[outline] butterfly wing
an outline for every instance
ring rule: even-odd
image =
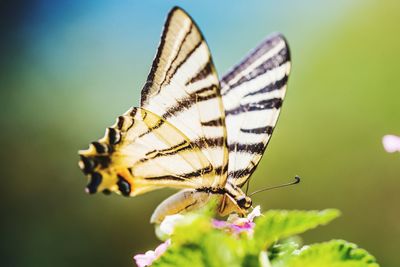
[[[278,118],[287,87],[287,82],[291,64],[288,46],[283,36],[276,34],[268,38],[263,42],[254,50],[239,64],[224,76],[221,81],[221,90],[223,102],[225,108],[226,124],[228,135],[227,141],[229,152],[228,181],[235,185],[242,186],[248,179],[259,162],[271,136]]]
[[[219,81],[214,67],[208,47],[200,31],[189,15],[179,8],[175,7],[168,15],[161,38],[159,47],[146,83],[142,91],[141,104],[142,108],[150,111],[167,120],[189,138],[192,145],[199,147],[212,165],[216,173],[214,186],[221,187],[225,184],[226,179],[228,152],[226,145],[225,115],[221,97]]]
[[[101,191],[113,191],[128,196],[132,196],[163,187],[186,188],[223,187],[226,179],[228,153],[226,143],[225,115],[222,102],[219,83],[207,44],[193,20],[181,8],[173,8],[169,14],[162,35],[159,47],[146,83],[142,91],[141,108],[134,108],[118,118],[115,125],[107,129],[105,137],[91,144],[88,150],[80,151],[81,158],[80,166],[90,179],[87,189],[90,193]]]
[[[192,144],[186,136],[171,124],[152,112],[139,108],[132,108],[123,115],[119,117],[114,125],[106,130],[105,136],[98,141],[91,144],[88,150],[80,151],[81,160],[79,164],[82,169],[89,177],[89,183],[86,190],[90,193],[102,191],[108,192],[112,191],[127,196],[134,196],[152,190],[164,187],[185,188],[198,188],[202,186],[209,186],[213,183],[215,174],[211,164],[198,147]]]

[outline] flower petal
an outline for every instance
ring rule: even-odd
[[[387,152],[392,153],[396,152],[400,152],[400,138],[399,136],[391,135],[385,135],[382,140],[384,148]]]
[[[247,219],[252,222],[253,221],[255,217],[257,217],[261,216],[261,210],[260,205],[259,205],[255,207],[252,212],[248,214]]]
[[[134,256],[134,259],[138,267],[144,267],[149,266],[157,259],[163,254],[164,254],[167,249],[170,245],[171,244],[171,240],[169,239],[165,242],[160,244],[155,250],[155,251],[150,250],[148,251],[144,254],[138,254]]]
[[[159,245],[155,250],[155,254],[156,258],[158,258],[163,254],[164,254],[167,249],[170,245],[171,243],[171,239],[169,239]]]
[[[152,263],[156,258],[155,252],[150,250],[151,251],[148,251],[144,254],[139,254],[134,256],[134,259],[138,267],[143,267],[150,266]]]
[[[212,222],[213,227],[218,229],[226,227],[230,224],[225,221],[213,219]]]
[[[176,224],[183,220],[184,218],[184,216],[180,214],[176,214],[174,215],[166,216],[165,218],[160,225],[159,228],[162,234],[170,235],[172,234]]]
[[[253,229],[255,225],[253,222],[247,222],[245,223],[240,225],[232,224],[230,227],[233,232],[237,234],[244,232],[252,233]]]

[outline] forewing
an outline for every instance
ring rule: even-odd
[[[225,117],[227,131],[228,135],[227,140],[229,152],[228,181],[236,185],[241,186],[245,183],[259,162],[271,136],[278,118],[281,106],[286,92],[287,82],[291,64],[289,50],[286,41],[279,33],[269,37],[263,42],[240,63],[224,76],[221,81],[221,90],[223,102],[225,109]]]
[[[161,41],[148,78],[142,92],[141,106],[168,121],[188,137],[192,145],[199,146],[217,173],[214,186],[223,187],[226,178],[228,151],[226,145],[225,115],[221,98],[219,81],[214,67],[208,47],[200,31],[193,21],[182,9],[174,8],[169,14],[162,34]]]
[[[163,187],[184,188],[198,188],[204,185],[210,187],[214,180],[215,172],[212,168],[211,164],[198,147],[192,144],[188,138],[171,124],[152,112],[139,108],[132,108],[122,116],[119,117],[114,125],[106,130],[105,136],[98,141],[91,144],[88,150],[80,151],[81,159],[80,166],[90,179],[86,190],[90,193],[102,191],[108,192],[112,191],[127,196],[132,196]]]

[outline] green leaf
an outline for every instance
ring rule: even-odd
[[[199,266],[216,267],[224,266],[241,267],[243,259],[246,255],[247,251],[245,247],[246,242],[227,232],[212,227],[211,218],[212,215],[207,208],[194,213],[187,214],[184,219],[175,227],[173,235],[171,237],[171,244],[166,253],[161,256],[153,266],[186,266],[195,267]]]
[[[290,257],[295,250],[298,249],[299,245],[295,242],[289,241],[290,242],[279,243],[275,244],[270,247],[268,251],[269,257],[270,260],[273,261],[277,259],[280,259],[278,260],[288,257]]]
[[[228,266],[226,267],[239,267],[243,265],[241,263],[247,252],[243,245],[242,241],[233,237],[232,235],[226,233],[219,230],[214,230],[202,238],[201,242],[201,246],[204,257],[204,261],[206,262],[206,266],[213,267]]]
[[[316,244],[310,246],[306,246],[292,255],[293,256],[282,261],[277,261],[272,264],[273,267],[315,267],[319,266],[332,267],[379,267],[374,257],[365,250],[358,248],[355,244],[349,243],[343,240],[333,240],[328,242]]]
[[[188,214],[186,218],[177,225],[171,238],[171,245],[163,255],[154,262],[152,266],[161,267],[183,266],[198,267],[254,267],[258,266],[279,267],[304,267],[321,266],[344,267],[378,267],[374,257],[363,250],[352,244],[339,240],[304,247],[298,251],[300,240],[295,235],[320,225],[324,225],[338,216],[339,212],[335,210],[313,211],[282,211],[272,210],[256,220],[256,227],[253,235],[235,235],[229,232],[213,228],[211,221],[212,212],[206,209],[194,213]]]
[[[254,252],[265,249],[277,241],[288,237],[294,235],[302,233],[319,225],[324,225],[341,215],[339,211],[334,209],[328,209],[321,211],[293,211],[271,210],[267,212],[261,217],[256,220],[256,225],[254,233]]]
[[[194,245],[190,245],[174,246],[172,245],[160,258],[153,262],[152,267],[169,267],[182,266],[199,267],[203,267],[207,266],[203,260],[203,256],[201,251],[198,246]]]

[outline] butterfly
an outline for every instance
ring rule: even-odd
[[[252,201],[241,189],[255,170],[269,141],[277,121],[285,94],[291,65],[289,49],[286,41],[281,34],[274,34],[265,40],[237,65],[219,80],[206,42],[198,27],[189,15],[179,7],[174,7],[169,13],[166,20],[158,49],[146,82],[141,92],[141,107],[133,107],[117,119],[114,125],[106,129],[105,136],[99,140],[91,143],[88,149],[79,151],[80,158],[79,165],[89,180],[86,190],[90,194],[98,192],[109,193],[114,192],[121,195],[133,197],[150,191],[166,187],[182,189],[165,200],[156,208],[151,218],[151,223],[160,223],[165,216],[197,209],[214,198],[219,203],[218,210],[222,216],[232,213],[246,214],[251,207]]]

